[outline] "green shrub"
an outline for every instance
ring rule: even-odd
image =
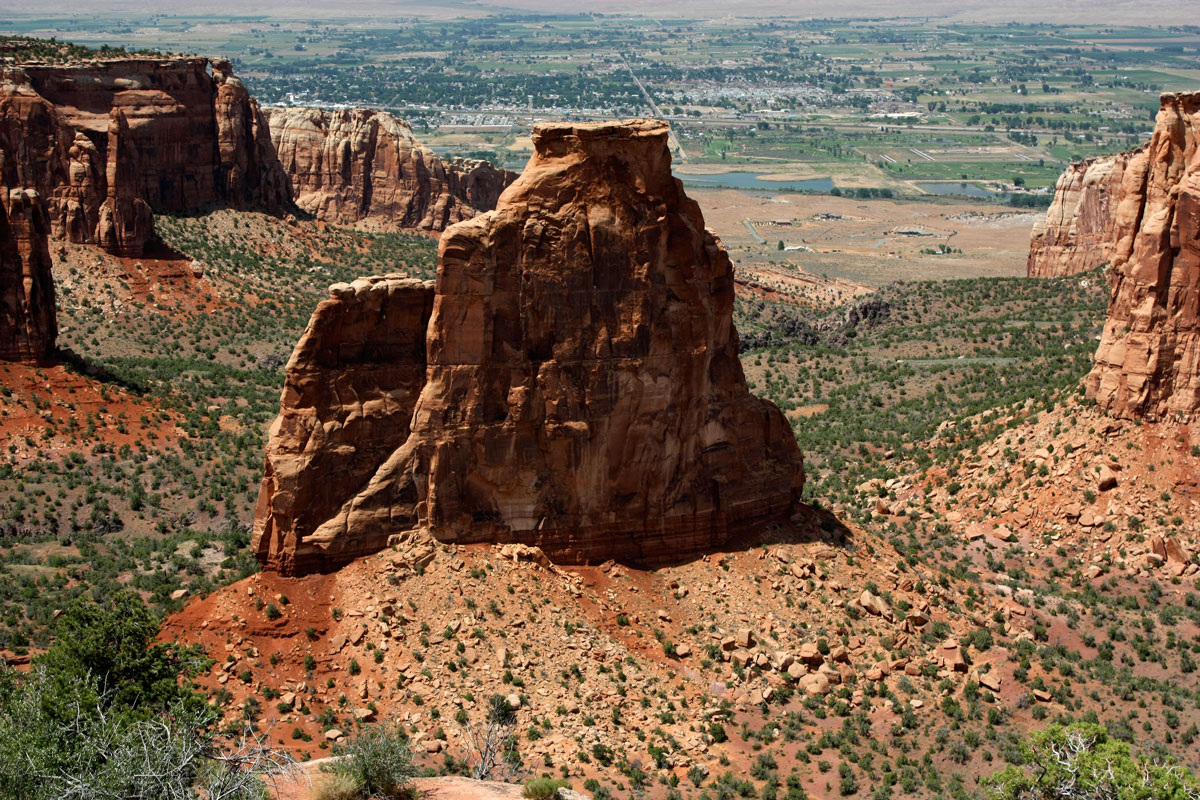
[[[1179,798],[1200,796],[1200,781],[1181,765],[1157,763],[1141,755],[1134,755],[1128,744],[1111,738],[1103,726],[1087,723],[1074,723],[1067,726],[1054,725],[1031,734],[1021,747],[1025,767],[1012,766],[984,779],[983,784],[993,797],[1005,800],[1068,800],[1072,798],[1114,798],[1118,800],[1135,800],[1139,798]]]
[[[548,800],[555,797],[559,788],[569,787],[569,782],[564,779],[555,779],[547,777],[537,777],[527,781],[524,786],[522,796],[534,800]]]
[[[315,787],[313,796],[315,800],[356,800],[363,796],[359,785],[355,779],[348,774],[335,772]]]
[[[400,724],[388,722],[369,727],[344,746],[335,746],[334,753],[341,758],[331,764],[321,767],[323,771],[331,772],[338,780],[339,786],[354,784],[358,792],[344,797],[397,799],[415,797],[409,780],[417,773],[408,744],[408,738]]]

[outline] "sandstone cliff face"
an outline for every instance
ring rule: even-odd
[[[214,108],[218,148],[218,192],[226,202],[237,208],[261,208],[274,211],[291,204],[292,185],[280,164],[272,141],[267,117],[240,79],[233,75],[230,63],[223,60],[212,62],[213,79],[217,87]]]
[[[106,197],[105,157],[85,134],[72,128],[51,102],[36,93],[25,71],[18,68],[0,68],[0,184],[10,187],[31,187],[44,199],[55,234],[74,242],[91,242],[95,240],[100,208]]]
[[[1086,382],[1088,393],[1112,414],[1121,417],[1160,418],[1175,414],[1190,415],[1200,409],[1200,131],[1200,93],[1163,95],[1154,133],[1149,144],[1131,158],[1124,172],[1114,228],[1112,251],[1112,295],[1095,365]]]
[[[330,111],[312,108],[272,108],[269,119],[272,140],[283,167],[293,184],[296,205],[320,219],[345,225],[368,221],[391,227],[436,231],[495,206],[496,200],[515,175],[479,161],[447,164],[433,151],[415,139],[409,126],[389,113],[367,109]]]
[[[482,161],[444,161],[414,138],[410,127],[390,114],[364,109],[333,112],[314,109],[273,109],[271,122],[226,62],[197,58],[132,58],[65,66],[32,64],[0,69],[0,178],[5,185],[29,187],[45,198],[54,234],[76,243],[96,243],[121,256],[140,256],[153,231],[153,212],[180,212],[218,204],[276,212],[296,204],[323,220],[340,224],[367,222],[385,227],[435,231],[494,207],[499,194],[516,176]]]
[[[355,488],[363,486],[390,455],[408,439],[413,407],[426,379],[425,336],[433,305],[433,284],[398,276],[366,278],[332,287],[331,298],[318,305],[287,366],[281,413],[271,428],[266,458],[265,475],[256,516],[255,551],[261,561],[280,569],[292,569],[297,552],[305,552],[302,538],[335,514]],[[320,567],[300,557],[299,568]]]
[[[138,196],[137,185],[139,155],[133,143],[127,119],[121,110],[114,108],[110,114],[106,176],[107,182],[107,197],[101,206],[96,232],[96,242],[111,253],[131,257],[141,257],[146,242],[153,233],[154,225],[153,214],[148,204]]]
[[[665,124],[635,120],[623,124],[543,125],[534,131],[535,153],[523,175],[503,194],[496,210],[447,229],[440,242],[438,281],[428,328],[426,379],[410,415],[401,402],[393,408],[412,428],[406,440],[380,460],[382,447],[356,458],[356,448],[374,443],[345,440],[355,462],[378,461],[368,477],[338,484],[341,505],[322,522],[333,496],[320,497],[321,512],[296,525],[310,498],[277,490],[280,464],[269,465],[253,545],[266,567],[287,572],[327,569],[385,547],[390,537],[421,527],[446,542],[522,542],[571,561],[678,558],[714,547],[732,535],[793,513],[804,481],[802,459],[787,421],[776,407],[749,394],[737,354],[737,335],[732,324],[734,285],[729,258],[671,172]],[[294,437],[281,422],[273,431],[269,453],[303,449],[304,433]],[[319,338],[324,324],[315,318],[306,338]],[[308,359],[298,350],[289,373]],[[283,420],[294,403],[285,392]]]
[[[1050,278],[1067,276],[1092,269],[1110,259],[1114,237],[1113,233],[1123,177],[1130,160],[1137,156],[1137,151],[1083,161],[1069,166],[1057,182],[1053,201],[1044,219],[1039,220],[1032,231],[1027,269],[1028,276]]]
[[[214,204],[280,210],[291,202],[287,179],[274,156],[264,116],[225,63],[198,58],[142,59],[134,58],[66,66],[32,65],[0,71],[0,148],[3,152],[3,180],[7,185],[32,187],[46,199],[54,234],[79,243],[98,243],[122,255],[138,255],[153,230],[149,211],[183,211]]]
[[[42,200],[34,191],[5,189],[0,200],[0,359],[36,363],[46,360],[52,353],[57,335],[55,297],[47,239],[50,225]]]
[[[477,211],[487,211],[495,208],[502,192],[517,179],[517,174],[508,170],[501,169],[486,160],[455,157],[446,167],[451,191],[455,196],[464,201]]]

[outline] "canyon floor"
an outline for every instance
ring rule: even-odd
[[[151,258],[121,261],[70,245],[55,252],[64,365],[15,369],[0,405],[0,496],[0,649],[20,662],[43,646],[54,611],[71,595],[129,584],[169,616],[163,635],[203,644],[216,663],[199,680],[233,724],[248,717],[303,759],[322,758],[369,720],[404,724],[424,768],[454,773],[464,768],[493,694],[517,710],[505,778],[561,774],[595,795],[713,795],[862,796],[889,785],[895,797],[972,793],[976,779],[1015,759],[1021,734],[1051,721],[1095,717],[1120,736],[1198,767],[1200,588],[1192,558],[1200,549],[1200,442],[1190,427],[1111,422],[1079,397],[1107,293],[1100,273],[1053,281],[1022,279],[1030,215],[1012,209],[793,195],[778,198],[725,190],[694,192],[736,262],[744,365],[752,389],[786,410],[809,461],[808,509],[727,551],[683,563],[556,566],[526,548],[453,547],[416,539],[332,574],[292,580],[258,572],[246,551],[267,426],[277,410],[282,368],[312,309],[332,282],[405,268],[420,277],[432,276],[434,241],[226,211],[158,221],[165,246]]]

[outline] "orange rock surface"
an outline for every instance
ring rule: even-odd
[[[271,428],[253,546],[259,561],[283,572],[310,571],[324,566],[324,556],[305,542],[304,537],[337,512],[349,492],[365,483],[387,457],[407,440],[413,407],[425,380],[425,333],[433,304],[433,284],[396,276],[363,279],[331,287],[331,298],[319,305],[287,366],[281,413]],[[365,546],[380,549],[387,541]]]
[[[1200,135],[1195,128],[1200,119],[1200,93],[1162,95],[1155,130],[1149,145],[1134,154],[1124,172],[1114,231],[1111,280],[1113,290],[1096,362],[1086,382],[1088,394],[1114,416],[1157,419],[1172,415],[1189,415],[1200,409]]]
[[[0,205],[0,359],[33,363],[45,361],[53,350],[57,333],[55,309],[55,298],[47,240],[49,222],[42,200],[34,191],[4,190]]]
[[[46,201],[54,235],[79,243],[97,243],[120,255],[139,255],[153,229],[149,210],[163,212],[184,211],[212,204],[279,210],[290,204],[290,188],[274,154],[263,114],[225,62],[198,58],[131,58],[66,65],[29,64],[0,71],[0,149],[4,150],[3,179],[4,185],[36,189]]]
[[[517,542],[539,546],[555,557],[582,562],[608,559],[669,560],[699,552],[794,512],[804,482],[803,462],[789,425],[777,407],[750,395],[737,354],[737,335],[732,323],[734,288],[730,259],[670,170],[666,124],[636,120],[623,123],[551,124],[534,128],[535,152],[525,172],[502,196],[496,210],[449,228],[440,240],[438,280],[427,337],[427,373],[411,417],[411,434],[363,480],[327,481],[342,497],[341,505],[320,524],[296,526],[289,539],[278,520],[298,518],[310,497],[279,494],[268,477],[256,522],[255,547],[267,567],[291,572],[330,568],[385,546],[390,537],[425,529],[444,542]],[[301,447],[284,424],[274,430],[268,453]],[[298,350],[288,371],[298,370],[304,358]],[[305,338],[320,336],[316,318]],[[285,392],[284,419],[293,402]]]
[[[1032,230],[1027,270],[1028,276],[1050,278],[1067,276],[1092,269],[1109,260],[1114,242],[1113,235],[1123,176],[1129,161],[1137,156],[1138,150],[1072,164],[1061,176],[1056,185],[1054,198],[1045,218],[1038,221]]]
[[[281,162],[294,187],[296,205],[322,220],[348,225],[366,220],[392,227],[436,231],[494,207],[499,194],[516,176],[482,161],[445,163],[436,153],[416,140],[408,124],[388,113],[364,108],[333,111],[311,108],[275,108],[270,111],[271,136]]]

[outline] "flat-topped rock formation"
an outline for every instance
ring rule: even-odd
[[[1028,277],[1057,278],[1088,271],[1110,260],[1114,241],[1114,230],[1123,177],[1128,164],[1140,151],[1135,151],[1097,158],[1070,165],[1057,181],[1054,198],[1045,218],[1038,221],[1032,230],[1027,269]]]
[[[408,124],[386,112],[360,108],[334,111],[312,108],[271,108],[269,118],[272,140],[282,165],[293,185],[296,205],[322,220],[346,225],[367,221],[387,226],[438,232],[483,210],[494,208],[500,193],[516,176],[482,161],[444,162],[436,153],[416,140]]]
[[[1112,295],[1095,365],[1087,379],[1087,392],[1114,416],[1157,419],[1173,415],[1190,415],[1200,409],[1200,131],[1200,93],[1164,94],[1150,144],[1134,153],[1124,171],[1114,227],[1112,250]]]
[[[47,239],[50,225],[43,202],[36,192],[17,189],[11,191],[0,186],[0,360],[38,363],[47,360],[53,351],[57,334],[55,296]]]
[[[290,365],[281,421],[273,428],[253,547],[267,568],[293,573],[326,570],[385,547],[390,539],[420,529],[445,542],[516,542],[539,546],[556,558],[573,561],[676,559],[694,555],[794,513],[804,481],[802,458],[789,425],[778,407],[750,395],[740,364],[732,319],[734,288],[730,259],[670,170],[666,124],[637,120],[620,123],[540,125],[534,130],[535,153],[521,177],[503,193],[495,210],[449,228],[440,241],[438,278],[426,334],[426,378],[411,413],[402,399],[388,406],[411,433],[387,454],[376,442],[341,436],[337,445],[357,467],[374,461],[369,476],[343,480],[323,467],[297,463],[293,485],[321,485],[342,499],[331,512],[332,495],[280,491],[278,452],[319,451],[319,440],[286,422],[297,406],[329,404],[311,412],[318,419],[359,407],[352,375],[333,392],[313,387],[308,396],[328,399],[298,402],[293,387],[311,342],[345,335],[326,332],[329,304],[320,308]],[[371,288],[334,288],[342,303],[373,303]],[[367,381],[374,391],[408,397],[409,383],[392,376],[390,387]],[[365,342],[348,342],[353,352],[375,352],[371,329]],[[379,357],[408,363],[412,354]]]

